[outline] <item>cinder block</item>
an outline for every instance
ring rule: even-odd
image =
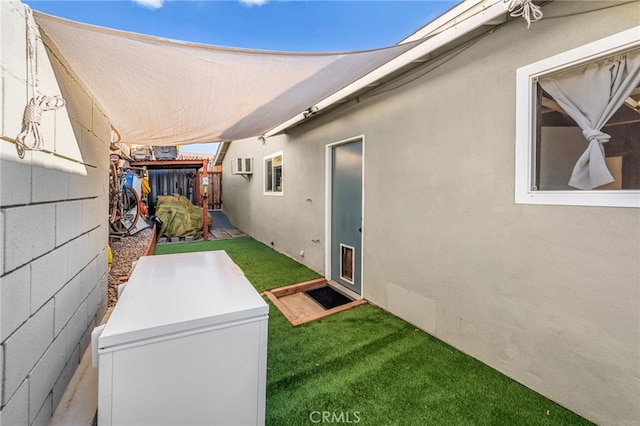
[[[105,194],[98,196],[96,200],[98,207],[97,221],[98,221],[100,226],[103,226],[104,230],[108,236],[109,230],[107,223],[104,219],[109,216],[109,198],[105,192]]]
[[[67,365],[70,366],[71,375],[73,375],[77,366],[79,365],[81,358],[81,354],[85,353],[80,348],[80,343],[72,350],[71,354],[67,354]],[[81,342],[84,337],[86,333],[86,329],[81,338]],[[93,330],[92,325],[87,329]]]
[[[88,234],[84,234],[66,244],[69,250],[68,269],[69,277],[73,277],[87,265],[91,261],[92,257],[88,250],[89,248],[89,239]]]
[[[31,269],[29,264],[2,277],[0,281],[0,318],[1,324],[0,333],[0,341],[4,341],[9,336],[22,324],[28,319],[31,313],[30,304]]]
[[[66,353],[70,354],[79,343],[84,333],[89,325],[88,312],[88,299],[83,302],[74,313],[66,326]]]
[[[2,252],[0,254],[0,276],[4,275],[4,254],[6,251],[6,249],[4,245],[4,213],[0,208],[0,249],[2,249]],[[0,341],[2,341],[1,336],[0,337]]]
[[[92,229],[87,235],[89,239],[88,248],[90,254],[95,258],[97,258],[101,252],[107,246],[101,246],[101,243],[105,241],[102,236],[103,232],[102,231],[102,227]],[[107,239],[108,242],[108,236]]]
[[[106,247],[105,246],[98,256],[97,267],[97,275],[99,280],[103,278],[107,274],[108,270],[108,251]]]
[[[4,385],[3,403],[10,399],[49,346],[53,340],[53,325],[54,305],[52,299],[25,323],[10,337],[4,343],[5,380]]]
[[[97,187],[98,191],[96,193],[97,196],[105,198],[105,200],[108,200],[109,194],[108,180],[109,172],[108,170],[98,170],[99,176],[97,182]],[[108,201],[107,204],[108,206]]]
[[[12,249],[5,251],[5,273],[27,263],[33,259],[52,250],[55,246],[55,206],[51,204],[44,204],[10,208],[4,209],[4,218],[5,226],[4,231],[5,247]]]
[[[56,226],[55,230],[56,234],[56,246],[59,246],[79,236],[82,232],[82,222],[84,206],[85,201],[68,201],[66,202],[61,202],[56,204]]]
[[[88,298],[88,320],[89,322],[93,320],[97,317],[101,318],[103,316],[106,309],[107,293],[108,281],[106,275],[95,287],[90,294]]]
[[[2,409],[0,413],[0,424],[9,426],[16,425],[24,425],[28,424],[29,411],[28,413],[29,394],[28,390],[29,386],[28,380],[25,379],[13,396]]]
[[[101,283],[102,288],[100,294],[101,297],[97,308],[95,316],[95,320],[99,323],[105,315],[108,308],[108,280],[106,276],[105,276]]]
[[[102,231],[105,233],[105,237],[108,238],[109,234],[109,226],[105,218],[109,217],[109,198],[105,195],[97,197],[94,202],[97,208],[96,213],[94,218],[95,222],[89,226],[94,225],[91,229],[93,229],[99,226],[102,227]]]
[[[106,224],[107,220],[108,202],[106,197],[97,197],[93,198],[82,200],[82,219],[81,223],[82,233],[91,231],[103,224]]]
[[[3,130],[3,134],[10,138],[15,139],[22,130],[22,126],[24,110],[28,103],[26,82],[15,75],[3,69],[2,74],[3,84],[2,99],[3,105],[11,105],[13,108],[3,108],[2,126]]]
[[[85,162],[82,153],[82,126],[78,123],[70,118],[67,108],[65,107],[54,111],[55,127],[55,133],[54,137],[56,154],[64,156],[83,163]]]
[[[98,217],[99,213],[99,206],[97,200],[99,199],[95,197],[91,198],[82,200],[82,210],[81,225],[82,233],[88,232],[99,226],[101,222],[105,222],[106,216]]]
[[[87,164],[103,170],[107,170],[109,166],[109,147],[102,142],[95,134],[88,130],[84,129],[82,135],[82,142],[81,147],[82,161]]]
[[[37,50],[36,54],[38,59],[37,64],[38,88],[39,91],[49,96],[61,95],[61,92],[51,60],[52,56],[48,55],[45,46],[39,38],[37,45]],[[60,63],[55,59],[53,59],[56,63]]]
[[[0,343],[0,383],[4,382],[3,381],[4,373],[3,371],[4,367],[4,349],[2,345]],[[0,386],[0,401],[4,400],[3,399],[2,386]],[[2,420],[1,413],[0,414],[0,424],[2,424]]]
[[[101,322],[105,315],[108,309],[108,298],[106,293],[104,293],[97,310],[95,315],[92,320],[93,325],[94,324],[98,324]]]
[[[54,385],[53,390],[53,405],[54,413],[59,403],[63,396],[67,386],[69,383],[77,367],[79,366],[80,355],[79,344],[74,350],[70,356],[61,374]]]
[[[54,299],[55,312],[54,317],[54,335],[58,335],[67,324],[82,302],[81,295],[81,282],[82,274],[78,274],[67,283],[59,292],[55,294]]]
[[[50,395],[53,388],[66,363],[66,341],[65,334],[63,331],[58,338],[54,340],[45,353],[36,365],[29,375],[29,395],[30,417],[35,418],[38,412]]]
[[[100,281],[98,281],[91,289],[87,297],[87,315],[89,319],[94,318],[97,312],[97,301],[100,299],[98,294],[100,286]]]
[[[37,65],[38,91],[48,96],[61,95],[56,81],[56,77],[52,68],[46,51],[44,45],[39,38],[36,47]],[[55,137],[56,129],[55,110],[42,112],[40,124],[40,131],[44,145],[44,149],[51,152],[55,152]]]
[[[40,127],[41,136],[43,145],[43,149],[50,152],[56,152],[55,147],[56,123],[55,116],[58,111],[52,110],[50,111],[43,111],[41,116]],[[47,95],[53,95],[47,92],[46,91]]]
[[[24,159],[19,158],[14,144],[0,140],[0,206],[3,207],[28,204],[31,199],[31,153],[27,152]]]
[[[51,160],[51,162],[41,167],[34,164],[32,167],[32,190],[31,195],[33,203],[41,202],[62,201],[69,199],[69,172],[66,168],[67,164],[60,164],[69,161],[57,159],[54,161],[55,157],[51,155],[45,160]],[[43,155],[42,153],[34,153],[34,159]]]
[[[72,119],[66,106],[55,111],[55,153],[72,159],[84,163],[82,152],[82,138],[83,132],[87,130],[77,121]]]
[[[5,110],[4,103],[4,97],[2,93],[0,93],[0,135],[5,135],[4,130],[4,108]],[[1,68],[0,71],[0,78],[1,78],[4,72]],[[1,35],[2,31],[0,31],[0,45],[1,47],[2,37]],[[1,418],[1,407],[0,409],[0,420]],[[1,18],[1,13],[0,16]]]
[[[65,106],[52,111],[45,111],[42,115],[41,124],[40,126],[46,149],[61,155],[76,160],[80,159],[79,152],[79,142],[76,143],[74,134],[69,121],[69,116]],[[53,64],[42,43],[38,43],[38,68],[39,90],[49,96],[59,95],[66,100],[65,96],[61,91],[55,71],[60,75],[67,72],[54,57]],[[71,149],[66,149],[68,145],[73,147],[75,143],[75,150]]]
[[[88,166],[83,166],[85,170],[84,174],[69,174],[69,198],[74,199],[95,197],[98,196],[107,196],[108,176],[108,172],[105,170],[99,170],[94,167]]]
[[[31,406],[30,409],[30,413],[29,418],[34,417],[31,421],[30,426],[48,426],[51,418],[53,414],[52,400],[52,396],[53,395],[49,394],[46,399],[39,411],[33,417]]]
[[[94,327],[101,324],[97,323],[91,323],[91,324],[87,329],[81,338],[79,347],[80,349],[80,354],[84,354],[84,352],[88,347],[91,341],[91,333]]]
[[[81,88],[77,82],[68,75],[65,71],[56,77],[62,94],[66,101],[66,108],[71,119],[76,121],[85,128],[90,129],[92,128],[92,111],[93,107],[91,99],[85,91]]]
[[[108,243],[109,233],[107,225],[103,222],[100,226],[92,229],[89,233],[89,243],[90,253],[94,253],[97,255],[107,248]]]
[[[111,124],[109,120],[95,103],[92,110],[92,126],[91,131],[96,137],[100,139],[102,145],[108,148],[111,138]]]
[[[31,264],[31,313],[36,311],[56,294],[67,282],[69,277],[67,267],[69,259],[79,255],[69,251],[68,245],[63,245],[35,260]]]
[[[96,257],[78,274],[79,282],[79,286],[80,302],[86,299],[92,290],[100,280],[100,276],[98,276],[97,257]]]
[[[80,163],[55,155],[41,151],[31,151],[32,177],[32,202],[62,201],[79,197],[69,197],[69,178],[72,176],[79,176],[83,177],[87,176],[86,166]],[[43,188],[36,188],[37,185],[43,183],[40,178],[51,177],[52,181],[44,182]],[[65,179],[61,181],[56,174],[61,172]],[[67,188],[62,188],[66,181]],[[34,170],[39,168],[45,170]],[[64,196],[60,198],[62,193]],[[33,197],[36,193],[36,198]]]
[[[0,56],[0,65],[16,76],[26,77],[27,73],[25,57],[26,47],[26,23],[24,13],[24,8],[21,3],[1,1],[0,4],[0,17],[2,17],[2,32],[3,41],[2,48],[3,50]]]

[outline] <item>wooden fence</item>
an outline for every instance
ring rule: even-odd
[[[208,209],[222,209],[223,204],[222,189],[222,172],[209,172],[209,186]]]

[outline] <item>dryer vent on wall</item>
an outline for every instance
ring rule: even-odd
[[[233,158],[231,163],[232,169],[232,174],[238,174],[242,175],[253,174],[253,158]]]

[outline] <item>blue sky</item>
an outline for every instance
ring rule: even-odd
[[[407,1],[376,1],[354,0],[349,1],[315,0],[282,1],[278,0],[128,0],[106,1],[95,0],[73,1],[40,1],[22,0],[35,10],[72,20],[105,27],[167,38],[221,46],[266,50],[306,52],[334,52],[360,50],[384,47],[395,44],[457,4],[459,1],[411,0]],[[182,149],[201,153],[206,147],[189,146]],[[214,150],[209,145],[207,151]]]

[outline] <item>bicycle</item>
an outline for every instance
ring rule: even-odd
[[[122,168],[118,167],[115,161],[111,161],[109,180],[109,188],[110,192],[109,199],[109,219],[110,225],[113,231],[120,234],[129,234],[135,227],[140,214],[140,200],[138,195],[134,188],[126,184],[126,179]]]

